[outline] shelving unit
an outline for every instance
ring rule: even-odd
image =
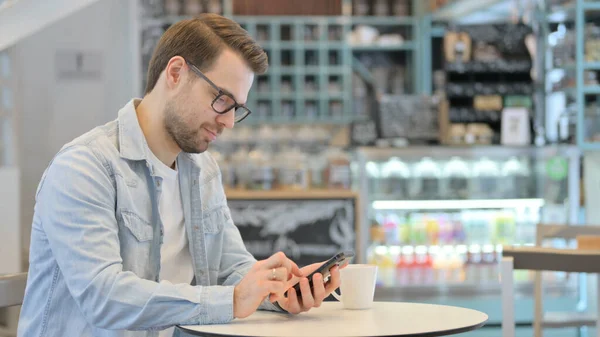
[[[590,63],[586,62],[584,58],[586,52],[585,41],[586,14],[592,11],[600,11],[600,3],[596,2],[580,0],[576,0],[575,13],[576,53],[576,85],[577,91],[576,96],[577,118],[577,144],[583,150],[600,150],[600,140],[592,141],[588,138],[592,136],[587,133],[586,127],[590,125],[596,126],[596,130],[591,131],[597,133],[600,139],[600,129],[598,125],[600,122],[600,116],[586,120],[586,101],[589,96],[596,96],[596,104],[600,110],[600,85],[587,86],[584,82],[585,70],[598,70],[599,63],[598,61]]]
[[[234,15],[232,0],[222,0],[221,13],[239,23],[262,45],[269,57],[269,68],[266,74],[256,77],[247,102],[254,114],[244,124],[290,124],[305,123],[346,124],[366,114],[353,99],[353,77],[357,58],[364,56],[379,58],[387,56],[405,67],[403,90],[410,93],[419,92],[422,68],[421,62],[420,24],[418,17],[421,0],[408,0],[413,9],[413,16],[387,16],[353,15],[352,0],[341,0],[343,13],[331,16],[262,16]],[[171,24],[190,17],[185,15],[161,15],[156,6],[146,11],[147,15],[136,18],[141,49],[140,54],[139,81],[135,92],[141,92],[145,82],[144,77],[153,47],[164,30]],[[352,30],[359,25],[369,25],[387,32],[402,33],[403,40],[396,44],[364,44],[352,45],[347,39]],[[137,6],[141,8],[148,7],[151,0],[138,0]]]

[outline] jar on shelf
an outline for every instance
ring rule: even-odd
[[[445,185],[444,190],[444,195],[451,199],[468,199],[469,195],[469,191],[470,169],[467,162],[461,158],[455,156],[450,159],[450,161],[445,164],[443,168]]]
[[[470,194],[472,198],[498,198],[502,196],[498,194],[501,176],[499,165],[497,162],[493,161],[486,157],[483,157],[475,163],[473,167],[470,190],[471,190]]]
[[[216,150],[211,150],[210,152],[212,156],[217,163],[221,172],[222,182],[224,188],[234,188],[234,180],[233,173],[229,161],[225,155],[221,152]]]
[[[233,178],[232,187],[238,189],[247,189],[249,185],[251,176],[251,168],[248,164],[249,158],[249,149],[247,145],[242,145],[232,154],[230,159],[231,169],[232,174]]]
[[[293,190],[305,190],[309,188],[309,178],[307,160],[305,155],[296,148],[288,148],[281,152],[277,159],[277,171],[278,187],[282,189]]]
[[[338,148],[331,148],[327,153],[327,165],[324,174],[327,187],[333,189],[351,189],[352,178],[350,164],[351,164],[350,155]]]
[[[431,200],[438,199],[441,193],[441,169],[439,163],[428,157],[425,157],[418,162],[413,166],[411,184],[410,194],[413,199]]]
[[[530,186],[531,182],[530,171],[527,161],[519,159],[515,157],[510,157],[502,166],[502,170],[501,174],[504,179],[502,184],[504,197],[509,198],[526,198],[530,197]]]
[[[403,199],[405,200],[409,198],[409,191],[411,175],[409,166],[399,158],[393,157],[381,166],[381,181],[380,185],[382,189],[382,192],[397,199]]]
[[[265,146],[258,146],[257,148],[250,152],[248,156],[249,158],[248,169],[250,170],[250,174],[248,186],[248,189],[253,190],[272,190],[275,182],[275,176],[272,158],[272,155],[269,148]]]

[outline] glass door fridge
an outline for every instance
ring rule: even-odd
[[[537,223],[560,224],[578,224],[580,156],[578,149],[570,146],[536,147],[460,147],[412,146],[404,148],[376,148],[366,147],[357,149],[356,176],[363,206],[359,250],[360,262],[378,265],[376,300],[413,301],[462,305],[483,310],[490,315],[489,327],[500,322],[500,298],[499,265],[503,245],[535,245],[535,230]],[[546,307],[578,307],[581,283],[577,275],[550,272],[543,274]],[[527,271],[515,271],[516,292],[525,302],[517,306],[516,317],[523,322],[532,322],[533,274]],[[546,243],[558,248],[569,243],[557,241]]]

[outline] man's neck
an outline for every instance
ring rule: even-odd
[[[136,112],[140,126],[144,135],[149,148],[156,157],[168,167],[174,168],[177,156],[181,151],[170,135],[169,135],[164,127],[162,112],[164,108],[164,104],[159,104],[154,100],[152,96],[148,95],[136,106]]]

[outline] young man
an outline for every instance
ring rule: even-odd
[[[146,94],[142,100],[132,100],[119,113],[118,118],[83,135],[63,147],[46,170],[38,187],[32,231],[28,282],[17,335],[25,337],[34,336],[172,336],[174,325],[223,323],[250,315],[258,309],[279,310],[297,313],[319,306],[325,297],[339,285],[339,271],[334,269],[330,280],[324,285],[321,274],[314,277],[315,288],[311,293],[306,276],[317,268],[317,264],[300,269],[281,252],[263,261],[256,261],[246,250],[228,209],[217,164],[205,151],[225,128],[231,129],[251,113],[244,104],[255,75],[264,73],[268,65],[266,54],[237,23],[217,15],[203,15],[174,24],[159,41],[149,66]],[[299,280],[302,294],[287,290]]]

